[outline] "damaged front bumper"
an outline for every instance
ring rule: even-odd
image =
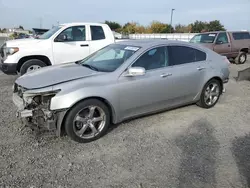
[[[32,109],[28,108],[24,101],[18,94],[19,93],[13,93],[13,98],[12,96],[13,102],[17,108],[16,117],[19,118],[24,125],[29,127],[33,130],[40,131],[48,130],[46,131],[56,131],[56,135],[60,137],[61,131],[61,127],[63,119],[66,113],[66,110],[56,111],[50,111],[49,109],[41,107],[32,108]]]

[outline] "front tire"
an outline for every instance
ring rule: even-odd
[[[20,74],[23,75],[28,72],[40,69],[41,68],[47,66],[46,63],[45,63],[42,61],[38,59],[30,59],[32,60],[28,60],[25,62],[24,63],[21,67],[20,70]]]
[[[247,53],[245,52],[240,52],[238,56],[235,61],[237,65],[238,64],[244,64],[246,62],[247,58]]]
[[[197,105],[203,108],[209,109],[210,108],[214,107],[218,101],[223,90],[221,85],[219,81],[215,79],[213,79],[208,82],[207,82],[202,91],[199,102],[198,101]]]
[[[73,140],[80,143],[86,143],[91,142],[98,139],[106,134],[107,131],[110,124],[110,112],[107,106],[102,102],[98,100],[94,99],[88,99],[90,100],[86,100],[79,103],[70,110],[66,117],[64,125],[65,126],[65,130],[68,136]]]

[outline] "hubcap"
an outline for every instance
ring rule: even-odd
[[[205,103],[209,106],[210,106],[216,103],[219,97],[220,93],[220,88],[218,84],[216,83],[212,83],[206,88],[205,93],[205,97],[204,95]]]
[[[93,138],[99,134],[103,129],[105,125],[106,121],[106,116],[102,108],[101,108],[97,106],[89,106],[83,109],[78,112],[74,119],[73,125],[73,129],[76,135],[82,138],[86,139]]]
[[[244,62],[246,57],[243,55],[240,57],[240,62],[243,63]]]
[[[40,69],[42,67],[38,65],[33,65],[31,66],[27,69],[27,72],[29,72]]]

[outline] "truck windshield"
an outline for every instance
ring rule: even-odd
[[[198,34],[193,37],[190,41],[190,43],[213,43],[217,35],[217,33],[206,33],[202,34]]]
[[[129,58],[138,50],[140,49],[140,47],[134,46],[115,44],[111,44],[107,46],[98,51],[84,59],[84,60],[77,62],[83,66],[90,68],[97,71],[104,72],[112,72],[116,70],[119,67]]]
[[[48,31],[44,33],[44,34],[39,37],[39,39],[48,39],[58,31],[61,27],[57,26],[54,27]]]

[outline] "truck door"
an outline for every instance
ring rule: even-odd
[[[213,50],[218,53],[222,55],[228,56],[232,53],[231,49],[232,47],[230,42],[229,41],[228,36],[226,32],[222,32],[220,33],[219,33],[215,42],[214,48]]]
[[[68,27],[57,36],[53,42],[52,40],[53,52],[54,60],[55,64],[58,64],[72,62],[80,60],[84,58],[89,55],[90,51],[89,44],[90,43],[87,39],[86,34],[86,26],[84,25],[79,25],[81,26],[76,26]]]
[[[91,54],[104,47],[110,44],[111,43],[112,43],[107,37],[105,34],[106,34],[103,27],[99,25],[90,25],[89,29],[91,30],[89,30],[90,36],[90,41],[91,41],[89,45],[90,45],[90,54]]]

